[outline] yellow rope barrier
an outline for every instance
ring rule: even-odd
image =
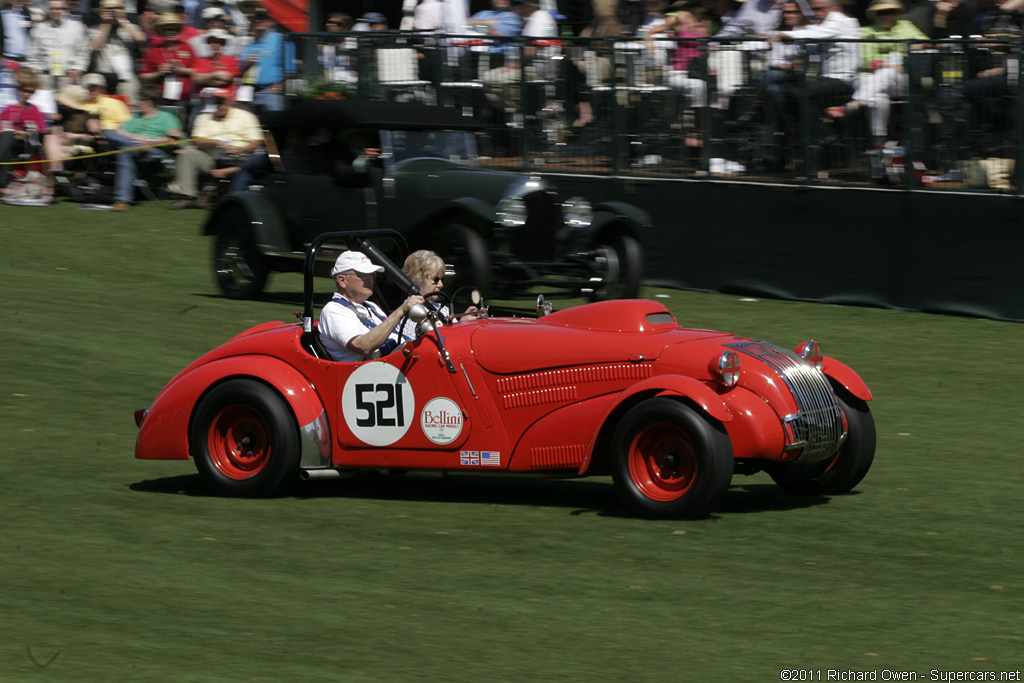
[[[170,146],[182,145],[195,142],[207,138],[189,138],[163,143],[156,143],[141,145],[102,152],[98,152],[57,159],[36,159],[24,161],[4,162],[0,162],[0,166],[41,164],[56,163],[108,156],[125,152],[130,152],[143,149]]]

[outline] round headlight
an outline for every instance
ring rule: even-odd
[[[508,228],[516,228],[525,225],[527,217],[527,211],[525,203],[521,197],[506,197],[498,202],[496,209],[497,218],[501,225]]]
[[[573,228],[583,228],[587,227],[591,224],[593,215],[591,204],[586,199],[579,197],[574,197],[565,201],[562,206],[563,219],[566,225]]]
[[[741,367],[739,355],[736,351],[729,350],[723,352],[712,364],[712,373],[717,381],[726,388],[731,388],[737,385],[740,375]]]
[[[819,343],[813,340],[808,340],[799,345],[796,349],[797,353],[804,358],[815,365],[816,368],[820,370],[823,364],[823,356]]]

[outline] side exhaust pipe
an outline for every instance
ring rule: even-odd
[[[326,468],[320,469],[304,469],[300,470],[300,478],[305,481],[317,479],[336,479],[342,477],[342,472],[336,469]]]

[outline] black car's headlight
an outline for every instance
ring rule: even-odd
[[[571,228],[584,228],[589,227],[592,222],[593,216],[592,208],[589,202],[585,199],[581,197],[573,197],[562,203],[562,214],[565,225]]]
[[[498,202],[496,209],[496,213],[498,221],[504,228],[517,228],[525,225],[527,218],[527,209],[524,201],[521,197],[515,196],[504,198]]]

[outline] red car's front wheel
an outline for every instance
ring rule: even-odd
[[[197,407],[190,430],[190,449],[200,475],[221,493],[232,495],[270,495],[279,491],[291,475],[296,475],[299,456],[298,430],[289,407],[277,393],[262,383],[253,380],[235,379],[217,386],[204,397]]]
[[[667,398],[654,398],[637,405],[626,414],[616,430],[613,442],[613,478],[620,493],[629,505],[642,514],[653,517],[701,517],[707,515],[729,487],[734,466],[730,442],[723,429],[681,402]]]

